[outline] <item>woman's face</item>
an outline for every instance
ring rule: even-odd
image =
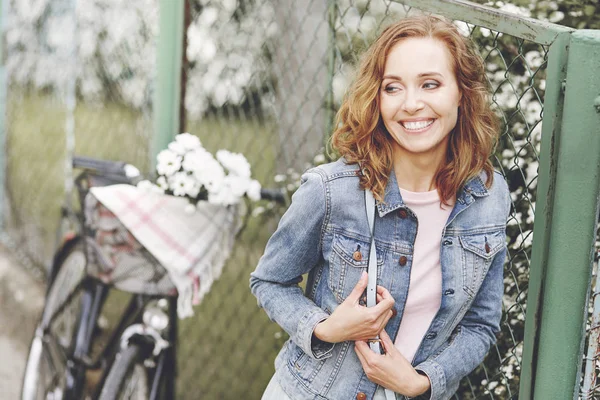
[[[388,131],[394,139],[394,156],[426,156],[427,161],[432,159],[428,156],[441,160],[446,152],[449,134],[456,125],[459,105],[461,97],[454,73],[451,68],[450,54],[443,42],[430,38],[409,38],[401,41],[392,48],[386,60],[384,75],[380,90],[380,110],[382,119]]]

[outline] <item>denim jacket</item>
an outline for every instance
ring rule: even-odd
[[[350,293],[367,267],[371,240],[363,191],[359,186],[359,166],[347,163],[342,158],[335,162],[310,169],[302,177],[301,185],[292,198],[292,202],[269,241],[256,269],[250,276],[250,288],[269,317],[283,328],[290,336],[275,360],[275,377],[286,393],[294,400],[323,399],[339,400],[372,399],[377,385],[369,381],[353,348],[355,342],[327,343],[312,336],[315,326],[328,317]],[[413,367],[430,377],[431,391],[420,397],[438,400],[450,398],[458,388],[459,381],[481,363],[496,338],[502,313],[503,269],[506,252],[505,227],[510,208],[510,196],[505,180],[497,172],[491,189],[485,186],[485,172],[468,181],[457,194],[456,201],[442,234],[440,254],[442,277],[441,305],[413,359]],[[378,260],[377,284],[387,288],[395,300],[396,315],[390,319],[385,328],[390,337],[395,340],[402,318],[409,287],[414,244],[418,228],[417,217],[402,201],[396,178],[392,171],[385,191],[383,203],[377,203],[374,237]],[[299,285],[304,273],[308,273],[305,292]],[[359,248],[363,255],[362,260],[356,261],[352,254]],[[407,398],[397,393],[397,399]]]

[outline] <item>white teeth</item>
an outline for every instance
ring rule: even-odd
[[[411,130],[417,130],[422,129],[430,125],[434,122],[433,118],[432,120],[425,121],[409,122],[401,122],[401,123],[406,129]]]

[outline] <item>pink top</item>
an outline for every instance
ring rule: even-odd
[[[400,327],[394,344],[408,360],[412,361],[419,346],[441,304],[442,279],[440,259],[440,247],[442,231],[454,205],[440,207],[441,202],[437,190],[426,192],[412,192],[400,189],[403,201],[416,214],[418,221],[418,229],[414,247],[413,259],[409,290]]]

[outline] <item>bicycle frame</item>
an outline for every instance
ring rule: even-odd
[[[90,357],[90,352],[94,337],[94,331],[100,312],[108,294],[110,287],[102,282],[90,277],[85,277],[79,288],[82,292],[82,306],[78,325],[76,329],[74,348],[67,364],[66,386],[63,399],[68,400],[81,399],[84,391],[86,371],[96,369],[107,368],[120,348],[121,336],[126,328],[139,319],[143,312],[145,306],[150,300],[163,297],[133,294],[117,326],[112,333],[108,342],[99,355],[93,361]],[[169,347],[162,351],[157,358],[156,366],[153,373],[150,377],[150,400],[158,399],[161,394],[161,383],[164,387],[164,398],[175,399],[176,353],[177,324],[176,305],[176,298],[168,298],[169,304],[169,327],[166,340],[170,343]],[[106,370],[93,397],[97,397],[106,377]],[[48,325],[52,322],[48,320]]]

